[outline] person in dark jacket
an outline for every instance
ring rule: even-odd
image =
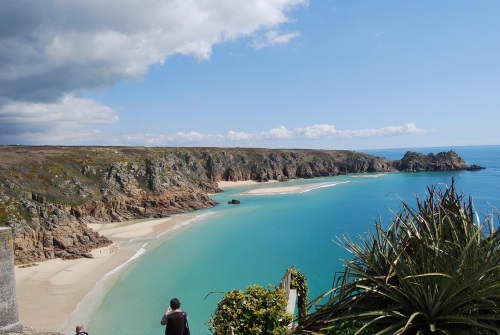
[[[88,335],[88,334],[85,330],[84,326],[83,325],[80,325],[76,326],[76,335]]]
[[[190,334],[189,329],[188,322],[188,318],[186,313],[180,310],[181,303],[177,298],[173,298],[170,302],[170,306],[168,307],[161,320],[160,324],[166,326],[165,335],[186,335]]]

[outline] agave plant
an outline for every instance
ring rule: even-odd
[[[371,328],[377,334],[500,334],[500,234],[495,229],[492,216],[486,217],[481,223],[476,214],[471,196],[465,201],[463,195],[457,195],[453,180],[451,187],[430,187],[424,200],[416,199],[416,209],[402,201],[402,209],[397,213],[390,227],[386,230],[380,217],[375,223],[374,231],[355,241],[347,235],[337,241],[354,255],[354,259],[345,261],[345,270],[340,285],[313,301],[312,306],[330,296],[326,303],[302,322],[302,331],[327,330],[347,320],[354,320],[360,325],[357,334]]]

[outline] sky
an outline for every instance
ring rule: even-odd
[[[500,144],[500,0],[438,0],[400,1],[376,0],[105,0],[0,0],[0,144],[47,145],[192,146],[339,149],[355,150]]]

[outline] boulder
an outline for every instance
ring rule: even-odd
[[[473,164],[466,169],[469,171],[476,171],[486,169],[485,167],[474,164]]]

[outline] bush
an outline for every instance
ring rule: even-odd
[[[376,333],[375,327],[371,326],[363,329],[361,331],[359,330],[364,324],[360,322],[355,320],[342,320],[335,323],[331,324],[329,328],[326,333],[328,335],[372,335]]]
[[[284,335],[288,331],[287,327],[292,319],[292,315],[286,313],[287,301],[287,296],[284,290],[270,287],[264,288],[258,285],[248,286],[246,293],[240,290],[234,290],[225,294],[224,298],[219,302],[216,310],[210,320],[210,327],[217,335],[225,335],[232,328],[235,335],[259,334],[268,335]]]
[[[291,283],[290,288],[297,290],[297,296],[298,318],[299,324],[303,318],[307,315],[308,302],[308,298],[309,290],[307,282],[307,277],[303,274],[297,269],[293,265],[289,270],[291,274]]]
[[[355,320],[363,325],[375,327],[380,334],[498,334],[500,330],[500,251],[500,234],[495,228],[491,217],[480,223],[474,210],[472,199],[464,200],[463,195],[456,194],[453,181],[452,186],[444,189],[430,188],[424,202],[417,198],[417,210],[403,202],[401,210],[386,231],[381,220],[376,221],[374,231],[355,243],[348,235],[339,242],[355,256],[353,260],[345,261],[346,268],[341,285],[319,297],[316,302],[331,294],[331,298],[317,311],[309,315],[302,329],[324,329],[343,320]]]

